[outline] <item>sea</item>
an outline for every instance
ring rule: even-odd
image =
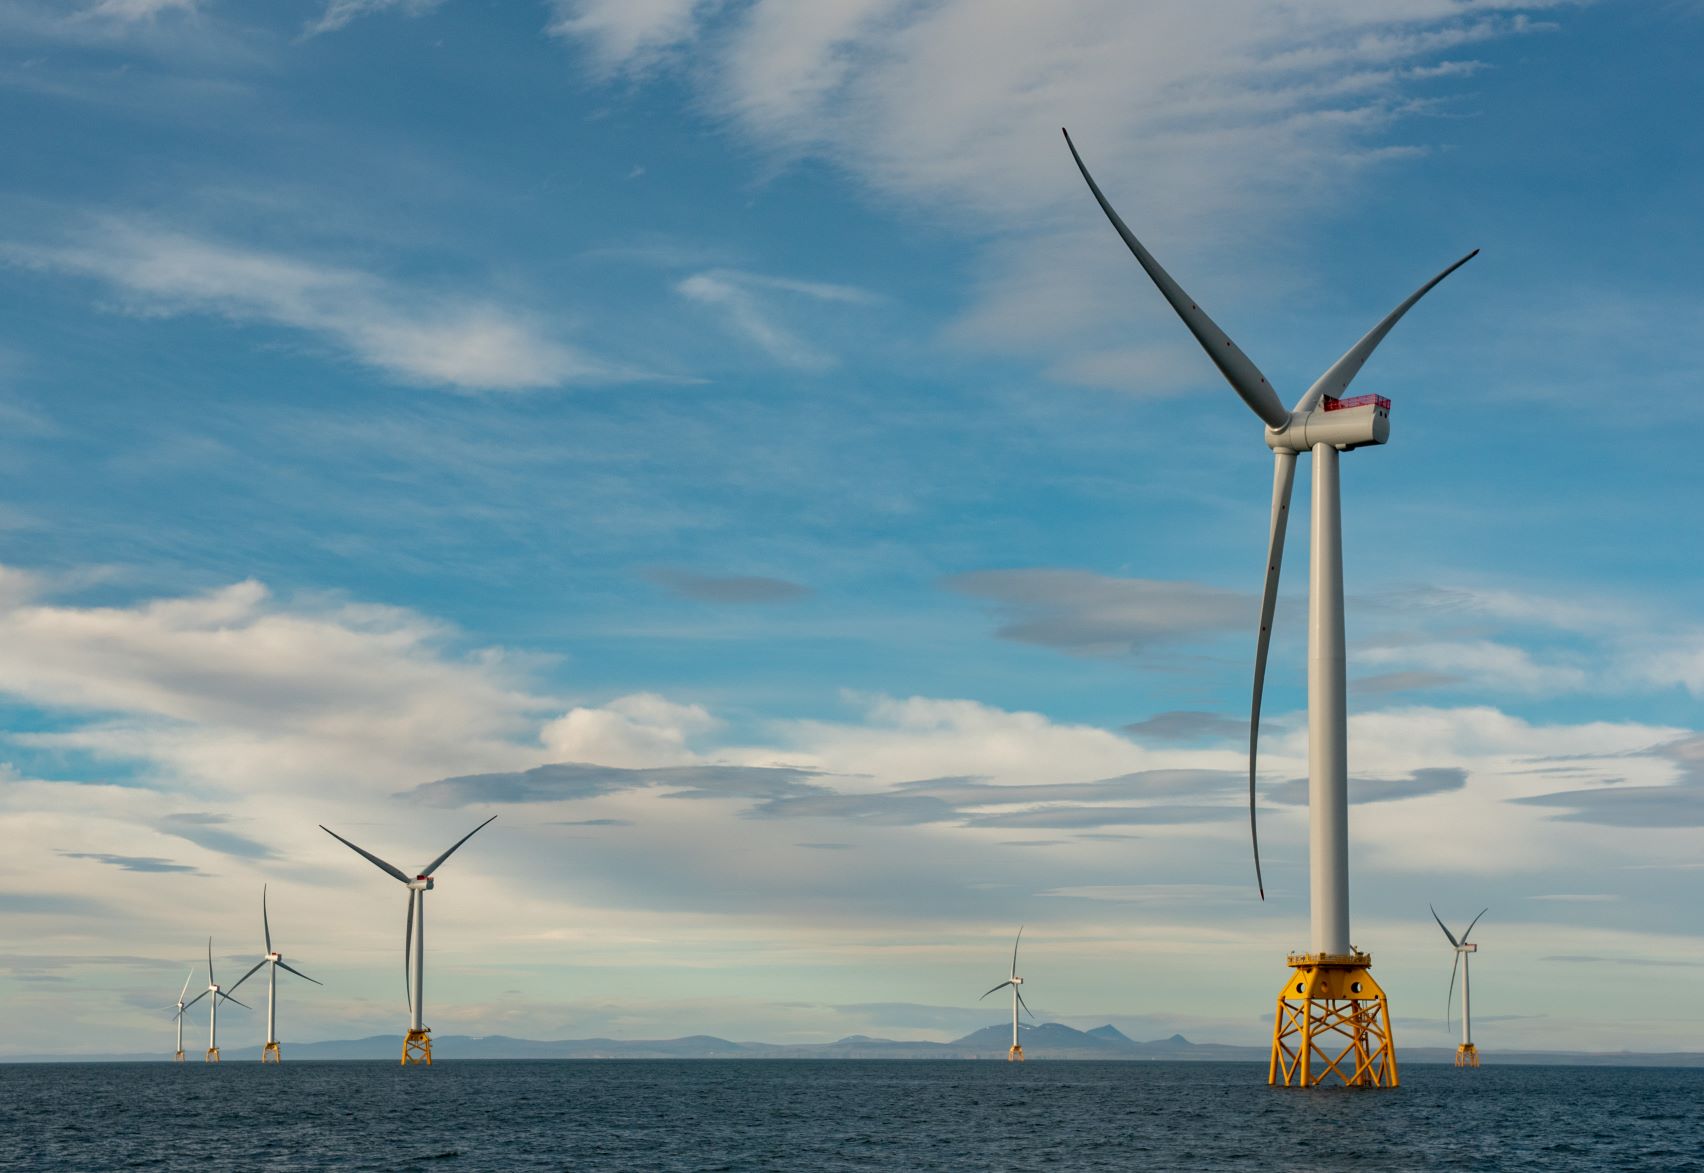
[[[430,1068],[375,1062],[286,1062],[282,1064],[20,1064],[0,1066],[0,1168],[7,1170],[664,1170],[1345,1170],[1704,1170],[1704,1068],[1488,1066],[1476,1070],[1409,1064],[1396,1090],[1268,1088],[1264,1064],[1061,1061],[690,1060],[440,1061]]]

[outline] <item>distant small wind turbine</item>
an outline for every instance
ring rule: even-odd
[[[207,988],[183,1007],[183,1011],[210,994],[215,995],[210,1000],[210,1022],[209,1045],[204,1059],[208,1062],[219,1062],[220,1058],[217,1042],[217,1012],[220,998],[247,1009],[251,1008],[223,990],[215,980],[211,944],[211,938],[208,939],[208,971],[209,975]],[[181,1050],[181,1030],[179,1044]]]
[[[1455,963],[1452,967],[1451,981],[1446,1003],[1446,1023],[1450,1012],[1457,968],[1460,970],[1463,989],[1462,1040],[1458,1047],[1455,1063],[1458,1067],[1479,1067],[1479,1055],[1471,1037],[1469,978],[1469,955],[1477,951],[1477,944],[1468,942],[1468,936],[1488,908],[1476,916],[1458,940],[1444,924],[1434,908],[1429,905],[1435,920],[1455,950]]]
[[[405,984],[411,1016],[410,1028],[404,1042],[402,1064],[431,1064],[430,1030],[423,1024],[423,980],[424,894],[435,887],[433,874],[460,846],[497,817],[493,816],[471,831],[412,877],[398,868],[361,848],[322,825],[321,829],[408,887],[410,893],[405,940]]]
[[[273,949],[266,906],[266,886],[263,884],[263,928],[265,952],[262,958],[230,988],[234,991],[264,965],[270,966],[268,984],[267,1036],[261,1059],[263,1063],[268,1061],[279,1062],[281,1057],[276,1031],[276,970],[281,968],[317,985],[323,984],[294,968],[282,960],[282,955]]]
[[[1033,1021],[1035,1016],[1024,1001],[1020,990],[1023,980],[1016,972],[1017,955],[1023,927],[1021,926],[1014,944],[1011,974],[1009,979],[985,992],[979,999],[979,1002],[991,994],[1009,986],[1012,990],[1012,1041],[1008,1056],[1009,1061],[1023,1061],[1024,1057],[1019,1040],[1019,1008],[1030,1015]]]
[[[175,1007],[174,1019],[176,1023],[176,1049],[174,1060],[180,1062],[184,1060],[183,1039],[183,1016],[187,1005],[184,999],[189,984],[193,979],[193,966],[187,975]]]

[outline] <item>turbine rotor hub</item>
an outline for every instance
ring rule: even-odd
[[[425,891],[432,890],[435,885],[433,877],[429,876],[417,876],[414,880],[408,883],[407,887],[412,890],[417,891]]]

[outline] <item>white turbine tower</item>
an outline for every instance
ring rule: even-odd
[[[281,1062],[281,1055],[276,1030],[276,971],[281,968],[317,985],[324,985],[283,961],[281,954],[273,949],[266,906],[266,886],[263,884],[263,928],[265,951],[261,959],[231,987],[232,992],[264,965],[269,966],[268,988],[267,1037],[261,1058],[262,1062]]]
[[[1014,944],[1011,973],[1009,979],[985,992],[979,999],[979,1002],[1000,989],[1010,987],[1012,991],[1012,1041],[1008,1056],[1009,1061],[1023,1061],[1024,1056],[1019,1040],[1019,1007],[1033,1018],[1035,1017],[1023,1000],[1020,988],[1024,981],[1017,973],[1017,955],[1023,927],[1021,926]]]
[[[413,877],[321,825],[321,829],[409,888],[409,902],[405,940],[405,984],[411,1016],[410,1027],[403,1046],[402,1064],[432,1064],[430,1030],[423,1023],[424,895],[435,887],[433,874],[458,848],[497,817],[493,816],[475,828],[423,868]]]
[[[1450,988],[1446,1003],[1446,1023],[1449,1014],[1457,968],[1460,970],[1463,990],[1462,1039],[1456,1054],[1455,1065],[1459,1067],[1479,1067],[1479,1055],[1471,1037],[1469,965],[1469,955],[1477,951],[1477,944],[1470,943],[1468,938],[1477,922],[1489,909],[1484,909],[1473,920],[1458,940],[1444,924],[1434,908],[1430,906],[1432,914],[1455,951],[1455,963],[1452,967]]]
[[[175,1007],[174,1019],[176,1023],[176,1049],[174,1060],[180,1062],[184,1060],[183,1039],[183,1017],[187,1004],[184,999],[189,984],[193,979],[193,966],[187,975]]]
[[[208,940],[208,971],[209,975],[207,988],[183,1007],[183,1012],[210,994],[214,996],[210,999],[209,1045],[204,1060],[208,1062],[219,1062],[220,1058],[217,1042],[217,1012],[220,999],[231,1002],[246,1009],[250,1008],[226,992],[219,986],[215,979],[211,946],[211,938]],[[179,1044],[181,1050],[181,1030]]]
[[[1292,972],[1279,994],[1268,1082],[1311,1086],[1335,1076],[1348,1084],[1394,1087],[1398,1080],[1387,1001],[1368,971],[1371,959],[1351,944],[1349,926],[1346,678],[1338,453],[1388,440],[1390,400],[1375,395],[1341,398],[1360,369],[1397,321],[1427,292],[1476,254],[1476,249],[1442,271],[1394,309],[1329,368],[1288,411],[1262,373],[1160,265],[1123,222],[1095,182],[1066,133],[1067,144],[1094,197],[1141,266],[1235,390],[1263,422],[1265,443],[1276,453],[1270,531],[1253,679],[1249,767],[1250,815],[1257,881],[1264,897],[1254,820],[1254,782],[1261,698],[1296,459],[1304,451],[1313,457],[1308,693],[1311,938],[1309,951],[1288,956]]]

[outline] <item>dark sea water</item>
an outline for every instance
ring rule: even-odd
[[[1264,1065],[1219,1063],[840,1061],[634,1061],[442,1062],[428,1069],[385,1063],[287,1062],[279,1068],[247,1063],[0,1065],[0,1168],[11,1170],[187,1169],[200,1171],[325,1169],[826,1170],[1704,1170],[1704,1069],[1486,1067],[1475,1072],[1410,1064],[1397,1091],[1283,1090],[1264,1086]]]

